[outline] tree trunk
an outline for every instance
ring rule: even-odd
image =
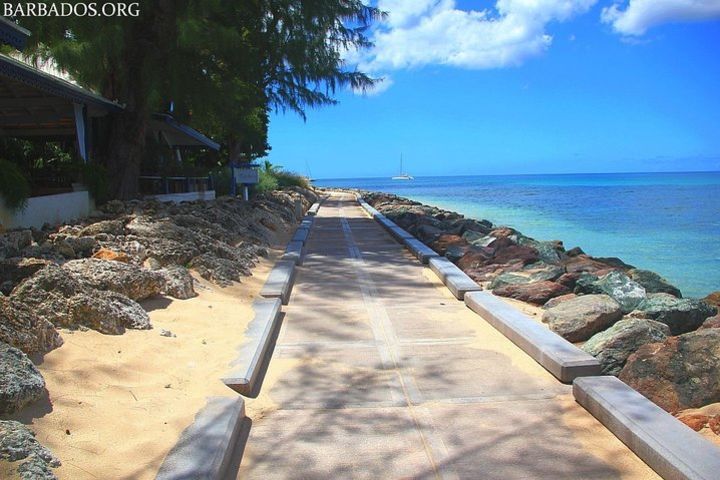
[[[126,200],[139,197],[139,180],[141,164],[145,146],[147,126],[147,116],[143,113],[135,111],[123,111],[112,116],[107,148],[109,148],[105,156],[110,184],[110,190],[111,198]]]

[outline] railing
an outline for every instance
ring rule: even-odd
[[[140,176],[140,190],[143,195],[157,195],[182,193],[203,192],[213,190],[212,178],[209,176],[196,177],[182,176]]]

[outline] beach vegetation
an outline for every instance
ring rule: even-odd
[[[0,198],[6,207],[11,211],[15,211],[22,210],[25,206],[30,193],[30,186],[26,178],[16,164],[7,160],[0,158]]]

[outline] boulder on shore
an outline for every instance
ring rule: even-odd
[[[38,353],[42,354],[52,350],[62,345],[63,340],[53,324],[41,317],[30,307],[12,298],[6,297],[0,297],[0,342],[4,342],[29,354]]]
[[[646,290],[638,283],[630,279],[625,273],[616,270],[608,273],[595,282],[596,288],[601,293],[605,293],[619,303],[624,313],[628,313],[634,310],[646,297]]]
[[[91,258],[87,259],[69,261],[63,265],[63,269],[73,275],[81,282],[95,289],[112,291],[124,295],[133,300],[140,300],[161,294],[164,284],[163,277],[159,274],[131,264],[120,262]]]
[[[544,305],[549,299],[570,293],[568,288],[560,284],[547,280],[529,283],[522,283],[510,284],[494,289],[493,293],[500,296],[508,297],[536,305]]]
[[[668,326],[662,323],[647,319],[623,318],[608,329],[594,335],[583,345],[582,349],[594,356],[600,361],[602,368],[602,374],[618,376],[630,355],[643,345],[650,343],[662,342],[671,334]]]
[[[164,283],[162,293],[177,299],[189,299],[198,296],[194,289],[194,281],[189,271],[185,267],[179,266],[171,266],[157,271],[162,276]]]
[[[676,297],[681,298],[682,296],[681,291],[660,275],[652,271],[639,269],[630,269],[627,273],[631,279],[644,287],[647,293],[667,293]]]
[[[61,462],[46,448],[37,441],[33,432],[26,426],[16,421],[8,420],[0,420],[0,462],[10,462],[11,471],[6,473],[17,474],[21,480],[58,480],[51,469],[61,466]]]
[[[661,343],[645,344],[629,357],[625,366],[620,373],[619,378],[668,412],[674,412],[690,408],[696,408],[720,401],[720,329],[705,329],[669,338]]]
[[[580,296],[564,302],[546,310],[543,314],[542,321],[548,324],[552,330],[571,342],[577,342],[586,340],[596,333],[609,327],[622,318],[622,309],[616,301],[604,294]]]
[[[37,400],[42,396],[45,390],[45,381],[35,366],[23,352],[0,341],[0,415],[7,415],[12,414],[20,410],[27,404]]]
[[[75,328],[79,326],[85,326],[106,334],[121,334],[128,328],[151,328],[149,317],[139,304],[124,295],[114,292],[97,290],[84,285],[62,268],[56,265],[49,265],[26,280],[13,290],[11,298],[32,308],[36,314],[56,326]]]
[[[649,318],[669,325],[672,335],[677,335],[698,329],[706,319],[717,314],[717,309],[709,305],[702,300],[689,298],[677,298],[669,294],[662,293],[650,295],[637,306],[637,311],[632,312],[632,316],[640,318]]]

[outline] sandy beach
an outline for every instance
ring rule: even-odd
[[[45,379],[50,396],[23,411],[16,419],[28,424],[36,432],[38,440],[52,451],[64,464],[55,471],[60,479],[148,479],[154,477],[164,457],[210,396],[237,396],[219,380],[235,356],[237,347],[243,342],[243,330],[252,317],[252,304],[280,251],[273,250],[242,283],[222,288],[195,276],[197,297],[186,300],[175,300],[164,297],[147,300],[141,303],[149,313],[154,329],[145,331],[132,330],[118,336],[104,335],[94,331],[61,331],[66,341],[63,346],[36,360]],[[173,332],[171,337],[161,336],[163,330]]]

